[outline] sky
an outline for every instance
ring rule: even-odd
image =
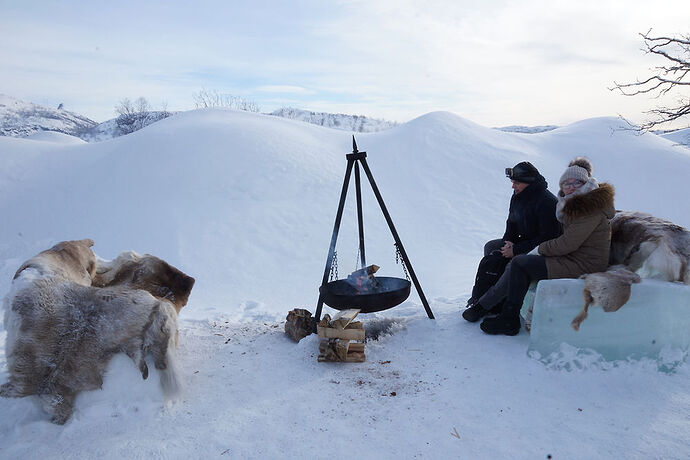
[[[690,33],[690,1],[670,0],[653,9],[650,2],[609,0],[557,1],[378,0],[212,1],[120,1],[116,2],[0,0],[0,93],[50,107],[64,102],[65,108],[102,122],[115,116],[115,106],[124,98],[146,97],[155,109],[184,110],[194,108],[194,95],[203,89],[253,100],[264,113],[287,106],[310,110],[363,115],[403,122],[432,111],[447,110],[486,126],[563,124],[598,116],[623,116],[636,123],[646,120],[644,112],[662,103],[671,104],[676,100],[654,99],[648,96],[626,97],[609,90],[614,82],[629,82],[648,76],[652,67],[664,63],[642,52],[643,42],[639,34],[651,30],[660,35]]]

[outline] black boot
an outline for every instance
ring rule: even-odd
[[[483,320],[480,326],[481,330],[488,334],[494,335],[501,334],[512,336],[516,335],[519,333],[521,325],[519,316],[507,315],[502,314],[493,318],[487,318]]]
[[[468,302],[468,308],[462,313],[462,317],[467,321],[473,323],[479,321],[483,317],[490,313],[485,309],[478,303],[471,299]]]

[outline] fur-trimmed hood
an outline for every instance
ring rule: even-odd
[[[539,254],[546,257],[548,275],[549,279],[576,277],[586,273],[593,273],[605,271],[608,265],[611,242],[611,227],[610,220],[616,214],[613,204],[614,190],[611,185],[604,183],[597,185],[591,177],[593,187],[587,191],[586,184],[565,199],[560,196],[558,205],[563,204],[562,212],[563,234],[558,238],[541,243],[539,247]]]
[[[567,200],[563,208],[563,215],[572,218],[581,217],[593,214],[599,212],[603,212],[610,220],[615,215],[614,198],[615,193],[614,188],[611,184],[605,183],[601,183],[598,188],[586,193],[580,195],[576,195]],[[559,196],[563,193],[560,191]]]

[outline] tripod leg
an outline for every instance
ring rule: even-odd
[[[325,286],[328,281],[328,277],[334,254],[343,212],[351,174],[355,160],[348,160],[345,176],[343,184],[338,208],[336,216],[330,245],[323,277],[321,287]],[[323,296],[320,291],[315,316],[317,324],[320,320],[323,303]]]
[[[374,193],[380,206],[390,230],[399,249],[404,262],[408,268],[410,275],[427,314],[430,319],[434,319],[434,316],[429,306],[418,280],[401,241],[386,207],[382,197],[367,163],[366,159],[361,159],[360,161],[371,185]]]
[[[361,261],[361,268],[364,268],[366,265],[365,246],[364,241],[364,233],[363,218],[362,205],[361,190],[360,173],[359,166],[355,160],[354,168],[355,174],[356,197],[357,205],[358,224],[359,236],[360,257]]]

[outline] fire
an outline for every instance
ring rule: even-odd
[[[364,268],[356,270],[347,276],[347,282],[354,286],[357,295],[367,294],[375,291],[378,287],[378,282],[374,276],[374,274],[378,271],[380,267],[376,265],[371,265]]]

